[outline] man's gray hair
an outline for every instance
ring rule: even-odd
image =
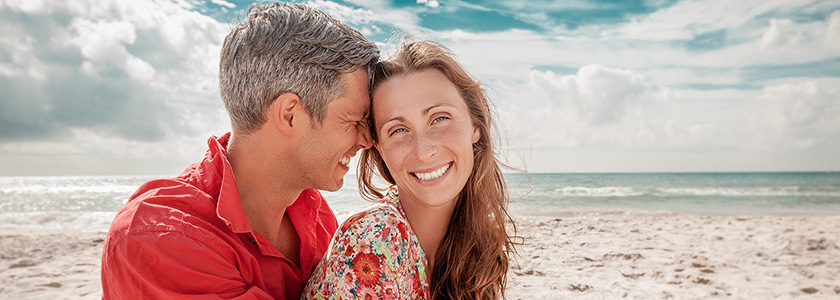
[[[248,9],[246,19],[234,27],[225,40],[221,50],[219,79],[221,97],[230,116],[233,127],[249,133],[261,127],[266,120],[265,111],[279,95],[289,92],[299,95],[303,106],[318,124],[322,123],[326,113],[327,104],[341,95],[347,86],[340,79],[341,74],[350,73],[360,68],[367,71],[370,77],[372,67],[379,60],[379,51],[376,45],[365,38],[362,34],[319,10],[302,4],[284,4],[275,3],[266,5],[252,4]]]

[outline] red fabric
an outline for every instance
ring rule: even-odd
[[[230,165],[225,154],[229,133],[220,138],[212,137],[208,140],[209,149],[201,162],[193,164],[176,178],[155,180],[145,183],[118,212],[107,235],[102,256],[102,271],[103,299],[299,299],[303,286],[327,249],[337,226],[334,214],[318,190],[305,190],[287,212],[300,238],[300,268],[287,259],[262,236],[251,229],[242,207]]]

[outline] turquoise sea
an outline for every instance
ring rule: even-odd
[[[840,215],[840,173],[824,172],[805,172],[801,173],[618,173],[594,174],[505,174],[513,201],[511,205],[511,214],[551,216],[575,214],[652,213],[726,214],[737,215]],[[36,229],[102,231],[107,229],[115,213],[141,184],[158,176],[103,176],[99,177],[0,177],[0,229],[32,230]],[[344,186],[339,192],[323,192],[339,219],[344,219],[351,213],[368,206],[359,196],[354,174],[347,174]]]

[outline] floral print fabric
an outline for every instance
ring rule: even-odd
[[[411,230],[398,197],[397,188],[392,188],[385,197],[364,210],[348,218],[337,231],[330,248],[312,275],[302,296],[303,299],[429,299],[429,290],[425,271],[427,263],[424,253],[415,234]]]

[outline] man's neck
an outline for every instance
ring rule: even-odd
[[[297,198],[303,190],[288,186],[292,181],[283,179],[281,174],[276,173],[279,169],[271,163],[271,153],[265,153],[261,147],[250,142],[260,137],[247,137],[243,139],[236,139],[232,137],[228,147],[228,158],[232,168],[243,209],[252,229],[264,237],[286,257],[297,263],[299,255],[299,239],[290,218],[286,213],[286,209],[295,202]]]

